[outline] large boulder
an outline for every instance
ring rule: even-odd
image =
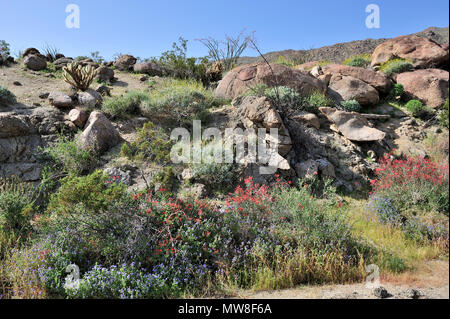
[[[418,70],[411,72],[400,73],[397,77],[397,83],[403,84],[405,95],[410,99],[418,99],[428,106],[434,108],[441,107],[449,96],[449,72],[438,69],[425,69],[423,70]]]
[[[55,67],[56,70],[59,70],[66,66],[68,66],[66,65],[73,62],[73,58],[68,58],[64,57],[62,58],[56,59],[53,63]]]
[[[77,97],[79,105],[91,108],[95,107],[101,104],[103,100],[101,94],[98,92],[94,90],[90,89],[86,90],[87,91],[77,93]]]
[[[133,68],[134,72],[147,74],[151,76],[160,76],[162,73],[162,68],[155,63],[151,62],[145,62],[141,63],[138,63],[134,64]]]
[[[379,45],[373,52],[371,64],[373,66],[377,66],[394,58],[401,58],[410,60],[415,68],[427,68],[439,66],[446,64],[449,58],[449,53],[439,44],[426,38],[415,35],[409,35],[405,36],[401,36],[387,41]]]
[[[365,82],[358,79],[352,76],[348,76],[336,74],[332,75],[329,84],[329,95],[334,98],[337,102],[351,100],[357,100],[360,105],[368,106],[377,104],[379,101],[379,94],[377,90],[373,87]]]
[[[304,72],[296,70],[277,64],[258,63],[245,65],[240,66],[228,72],[224,78],[220,81],[215,94],[220,97],[233,98],[241,94],[258,84],[264,84],[270,87],[279,86],[287,86],[297,91],[304,96],[315,90],[324,90],[324,86],[321,81]]]
[[[101,82],[112,82],[114,79],[114,70],[106,66],[100,66],[96,71],[96,79]]]
[[[370,127],[369,121],[358,113],[341,111],[334,108],[326,107],[320,107],[319,110],[327,117],[329,121],[333,123],[342,134],[346,138],[351,141],[364,142],[374,141],[378,141],[384,139],[385,133],[375,128]]]
[[[66,109],[64,108],[69,108],[73,106],[73,101],[71,97],[63,93],[59,92],[52,92],[48,97],[48,99],[51,105],[56,107]]]
[[[39,71],[44,69],[47,67],[47,63],[45,59],[38,55],[27,55],[24,59],[23,63],[27,68],[35,71]]]
[[[137,60],[136,58],[130,55],[122,55],[114,62],[114,66],[118,69],[122,71],[131,71],[133,68],[134,64],[136,64]]]
[[[90,115],[87,123],[84,130],[78,139],[78,143],[82,148],[91,150],[100,154],[105,152],[119,143],[120,139],[120,135],[105,115],[100,112],[94,111]]]
[[[372,70],[367,69],[363,68],[337,64],[330,64],[322,67],[322,72],[325,74],[351,76],[360,80],[368,84],[373,87],[379,91],[384,93],[388,93],[392,85],[392,81],[388,77],[382,73],[378,73]]]

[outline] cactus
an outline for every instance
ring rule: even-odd
[[[69,64],[65,67],[63,67],[64,74],[63,74],[65,82],[69,83],[71,85],[78,90],[84,91],[88,89],[94,79],[96,75],[96,72],[93,66],[82,66],[79,62],[74,62]]]

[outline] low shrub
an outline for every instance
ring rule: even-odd
[[[10,54],[9,44],[5,41],[4,40],[0,40],[0,66],[6,64]]]
[[[419,117],[425,110],[426,109],[424,105],[418,100],[410,100],[405,104],[405,108],[415,117]]]
[[[341,103],[340,104],[342,109],[348,112],[359,112],[361,109],[361,107],[358,101],[354,100],[349,100],[347,101],[341,101]]]
[[[197,182],[199,182],[207,186],[211,190],[226,193],[233,189],[232,188],[236,181],[235,179],[236,177],[235,168],[233,164],[221,163],[203,163],[199,164],[194,164],[192,170],[193,179]]]
[[[270,100],[272,104],[278,107],[279,109],[284,110],[289,108],[294,109],[298,109],[302,108],[302,104],[303,100],[299,93],[293,89],[285,86],[281,86],[277,88],[269,88],[264,91],[264,95]]]
[[[444,105],[443,104],[442,109],[439,116],[439,123],[444,127],[449,128],[449,99],[447,98]]]
[[[143,102],[149,100],[149,95],[143,92],[135,91],[130,91],[119,97],[110,97],[105,99],[102,105],[102,110],[107,114],[113,118],[120,119],[127,119],[132,115],[138,113],[140,107]]]
[[[163,83],[149,94],[149,98],[143,101],[140,106],[141,113],[146,117],[164,119],[176,125],[192,123],[192,120],[197,119],[206,121],[209,115],[208,108],[225,104],[225,100],[216,98],[212,91],[206,89],[198,82],[186,80],[170,80]]]
[[[371,61],[371,56],[369,53],[365,53],[367,54],[356,55],[346,59],[343,63],[345,65],[356,67],[360,67],[365,68],[370,65]]]
[[[97,159],[93,152],[82,148],[77,145],[76,138],[73,139],[65,136],[60,136],[54,145],[43,148],[40,149],[41,159],[46,165],[46,172],[48,173],[57,175],[62,177],[66,175],[79,175],[87,172],[95,166]]]
[[[334,102],[329,98],[328,98],[324,92],[316,91],[315,91],[303,99],[303,108],[305,111],[312,112],[317,112],[319,107],[333,106]]]
[[[394,73],[401,73],[410,71],[414,69],[414,68],[410,61],[403,59],[393,59],[388,61],[381,64],[380,66],[380,70],[384,72],[387,76],[391,76]]]
[[[404,88],[402,84],[396,83],[395,83],[391,89],[388,95],[387,99],[390,100],[396,99],[401,97],[402,96],[404,92]]]
[[[282,65],[288,67],[292,68],[302,63],[302,59],[300,57],[292,58],[288,58],[282,55],[279,55],[273,62],[273,63]]]
[[[5,106],[7,105],[16,103],[16,99],[15,95],[6,88],[1,86],[0,87],[0,106]]]

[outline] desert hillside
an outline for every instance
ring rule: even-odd
[[[44,49],[30,48],[12,58],[8,43],[0,40],[0,299],[31,298],[117,299],[156,298],[281,298],[410,299],[449,298],[448,254],[449,244],[449,61],[448,28],[430,28],[420,33],[388,39],[354,41],[306,51],[289,50],[265,54],[268,60],[220,54],[204,40],[210,52],[208,58],[188,58],[186,41],[181,40],[158,58],[140,59],[126,53],[106,62],[96,51],[89,56],[70,57],[48,46]],[[250,36],[223,44],[238,52],[256,43]]]

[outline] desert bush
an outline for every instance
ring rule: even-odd
[[[293,89],[289,87],[283,86],[275,88],[269,88],[264,91],[264,95],[270,100],[272,104],[279,108],[279,109],[284,110],[289,108],[294,109],[298,109],[302,108],[302,104],[303,100],[299,93]]]
[[[90,58],[96,63],[100,65],[101,64],[105,61],[103,57],[101,56],[100,55],[99,51],[95,51],[90,53]]]
[[[425,110],[426,109],[424,105],[418,100],[410,100],[405,104],[405,108],[415,117],[419,117]]]
[[[333,106],[334,104],[332,100],[326,96],[326,94],[317,90],[316,90],[303,99],[303,107],[306,111],[311,112],[317,112],[319,107]]]
[[[138,130],[136,139],[131,144],[124,143],[121,150],[121,154],[137,161],[145,161],[161,163],[166,163],[170,161],[170,151],[173,144],[169,137],[161,128],[155,127],[152,122],[146,122],[142,128]]]
[[[447,98],[444,105],[442,107],[441,114],[440,112],[439,119],[439,123],[444,127],[449,128],[449,99]]]
[[[33,206],[35,198],[35,193],[31,187],[23,184],[17,179],[13,178],[4,182],[4,184],[0,185],[0,237],[2,240],[12,236],[15,238],[22,237],[26,237],[31,228],[30,222],[33,214]],[[3,242],[0,249],[0,258],[3,254]],[[25,238],[21,238],[22,241]]]
[[[233,37],[227,36],[225,41],[221,41],[211,38],[198,39],[202,44],[207,47],[209,53],[209,57],[215,62],[221,62],[223,66],[225,72],[230,70],[235,67],[237,62],[239,58],[250,43],[253,35],[245,35],[242,31],[237,37]]]
[[[371,56],[369,53],[365,53],[367,54],[356,55],[346,59],[343,63],[345,65],[347,65],[355,67],[362,67],[364,68],[370,65],[371,61]]]
[[[417,157],[412,157],[405,160],[399,159],[392,159],[390,154],[386,154],[380,161],[380,167],[376,169],[376,174],[377,178],[371,181],[373,189],[373,194],[388,200],[395,211],[400,213],[407,209],[418,208],[428,211],[436,211],[448,214],[449,196],[448,188],[449,176],[448,165],[439,164],[428,159],[424,159]]]
[[[60,181],[61,185],[57,192],[52,195],[47,210],[47,214],[64,215],[71,214],[76,210],[84,211],[84,213],[93,212],[97,212],[107,209],[111,201],[120,201],[124,193],[124,185],[113,183],[108,183],[109,176],[103,175],[102,171],[97,171],[89,175],[80,177],[71,175],[64,178]]]
[[[395,59],[382,63],[380,66],[380,70],[384,72],[387,76],[391,76],[394,73],[401,73],[413,70],[414,68],[410,61],[403,59]]]
[[[176,125],[191,123],[193,119],[207,120],[209,114],[208,109],[212,107],[224,104],[225,100],[216,98],[211,90],[206,89],[198,82],[187,80],[168,80],[149,93],[149,99],[142,102],[140,106],[141,113],[146,117],[164,119]]]
[[[7,63],[7,60],[10,55],[10,52],[9,45],[6,41],[2,40],[0,40],[0,66]]]
[[[404,91],[404,88],[402,84],[396,83],[395,83],[389,92],[387,98],[387,100],[393,100],[399,98],[403,95]]]
[[[192,170],[193,179],[198,182],[204,184],[209,190],[216,191],[224,192],[225,193],[231,190],[236,181],[236,174],[234,165],[230,163],[200,163],[198,164],[194,164]]]
[[[341,103],[340,104],[342,109],[348,112],[359,112],[361,109],[361,107],[358,101],[354,100],[349,100],[347,101],[341,101]]]
[[[65,136],[60,136],[54,145],[43,148],[40,149],[41,160],[45,163],[49,173],[52,172],[60,176],[69,175],[79,175],[87,172],[94,167],[97,160],[93,152],[82,148],[77,145],[76,138],[73,139]]]
[[[288,58],[284,56],[280,55],[282,56],[278,56],[273,62],[273,63],[282,65],[293,68],[294,67],[297,65],[302,64],[302,58],[298,56],[293,58]]]
[[[172,49],[162,53],[161,57],[158,59],[153,59],[151,60],[161,66],[165,74],[178,79],[192,79],[196,81],[199,81],[206,85],[208,81],[207,70],[210,62],[205,58],[187,58],[187,45],[188,41],[180,37],[178,43],[174,42],[172,46]]]
[[[130,91],[119,97],[110,97],[105,99],[102,105],[102,110],[107,114],[113,118],[118,119],[127,119],[130,115],[138,113],[141,103],[149,99],[149,97],[147,93],[136,91]]]
[[[15,95],[6,88],[2,86],[0,86],[0,106],[5,106],[9,104],[13,104],[16,103],[16,99]]]
[[[73,87],[78,90],[85,91],[89,88],[94,79],[96,75],[95,69],[91,66],[83,66],[77,62],[72,63],[68,64],[63,68],[64,74],[63,72],[64,81],[71,85]]]
[[[48,58],[49,62],[51,62],[55,61],[59,52],[59,48],[58,50],[55,46],[52,46],[47,43],[41,50],[42,54]]]

